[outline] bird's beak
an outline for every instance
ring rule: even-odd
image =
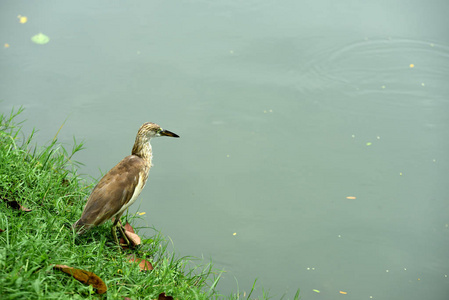
[[[178,138],[179,136],[176,134],[170,131],[166,130],[162,130],[160,133],[161,136],[165,136],[174,137]]]

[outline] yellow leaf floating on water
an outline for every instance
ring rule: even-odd
[[[232,234],[235,236],[238,234],[236,232]]]
[[[38,34],[33,36],[31,39],[34,43],[39,44],[47,44],[49,41],[51,39],[47,36],[41,33]]]
[[[23,24],[27,22],[27,17],[25,16],[18,15],[19,21],[19,22]]]
[[[346,295],[347,293],[348,292],[340,291],[338,292],[341,294],[342,294]]]
[[[356,197],[354,196],[348,196],[345,198],[353,200],[354,199],[356,199]]]
[[[9,48],[11,46],[7,43],[5,43],[4,46],[4,48]]]
[[[142,216],[140,215],[145,215],[147,213],[145,212],[141,212],[137,214],[139,215]]]
[[[409,66],[410,68],[414,68],[414,64],[410,64]]]

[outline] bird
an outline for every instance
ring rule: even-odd
[[[149,122],[145,122],[139,129],[130,155],[124,158],[101,178],[92,191],[83,210],[81,217],[71,226],[79,236],[93,227],[98,226],[110,219],[113,219],[113,224],[111,229],[113,238],[116,244],[120,245],[117,235],[118,228],[128,247],[130,244],[124,233],[120,220],[121,215],[135,202],[145,185],[151,168],[153,155],[150,140],[155,137],[164,136],[179,138],[178,135],[170,131],[162,129],[159,125]]]

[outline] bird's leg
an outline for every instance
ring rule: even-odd
[[[130,247],[131,244],[130,244],[129,240],[126,235],[123,229],[123,226],[120,220],[120,218],[116,218],[116,219],[114,222],[111,231],[112,229],[112,235],[114,240],[117,245],[122,246]],[[121,235],[125,241],[125,244],[121,244],[117,236],[117,227],[119,230]]]
[[[125,246],[129,248],[131,247],[131,244],[125,233],[124,228],[120,220],[119,221],[120,226],[118,228],[121,234],[124,239],[126,244],[120,244],[120,246]]]
[[[118,240],[117,234],[117,230],[116,232],[117,227],[117,223],[115,220],[111,228],[111,232],[115,243],[118,245],[120,245],[119,238]]]

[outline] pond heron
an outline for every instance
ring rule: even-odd
[[[73,224],[75,231],[80,235],[84,233],[92,227],[100,225],[113,217],[112,234],[115,242],[120,245],[116,232],[117,227],[129,247],[129,241],[124,233],[120,220],[121,215],[134,203],[144,187],[147,180],[152,163],[152,148],[150,142],[151,138],[162,136],[175,137],[179,137],[177,134],[163,129],[155,123],[147,122],[142,125],[137,133],[134,145],[132,149],[132,154],[124,158],[103,177],[94,188],[88,199],[80,219]]]

